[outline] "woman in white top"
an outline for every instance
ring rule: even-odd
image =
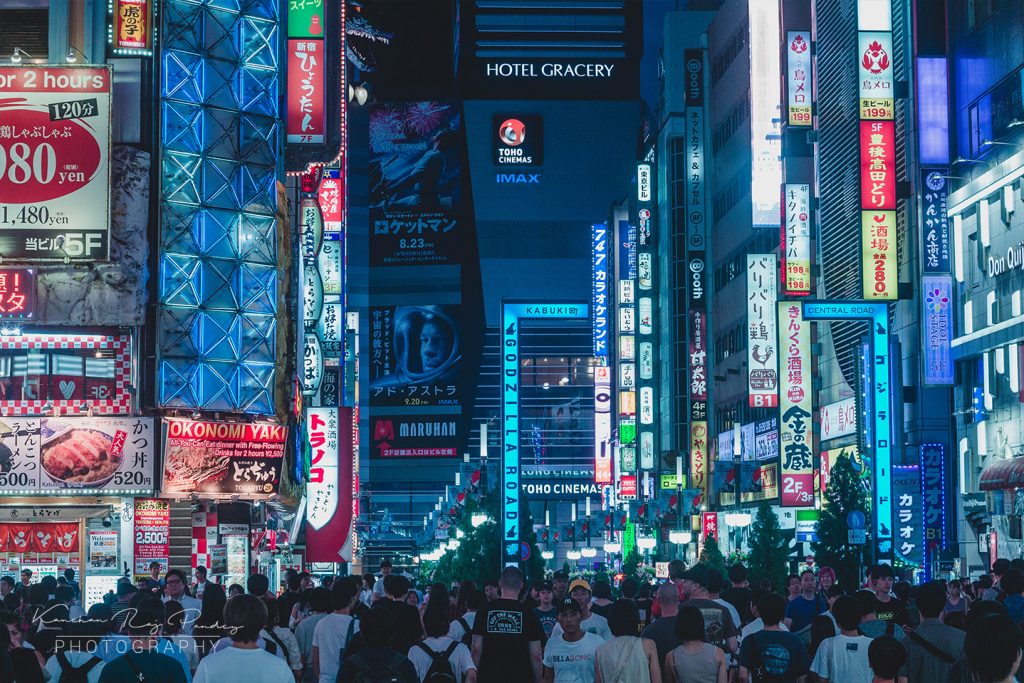
[[[705,623],[701,611],[692,605],[681,609],[676,617],[675,634],[682,643],[667,654],[665,662],[666,683],[728,683],[728,666],[723,652],[720,648],[705,641]]]
[[[302,657],[295,635],[288,629],[277,625],[280,611],[276,598],[264,597],[263,601],[268,613],[266,625],[262,633],[265,639],[269,637],[285,654],[285,658],[297,681],[301,679],[303,667]]]
[[[595,664],[596,670],[595,683],[662,683],[661,669],[658,659],[656,645],[652,640],[638,637],[640,622],[639,611],[633,602],[621,598],[610,606],[608,613],[608,624],[614,638],[600,646],[595,653]]]
[[[448,660],[456,680],[466,683],[477,683],[476,668],[469,649],[465,644],[455,641],[447,635],[449,627],[447,604],[435,604],[428,606],[423,615],[423,621],[427,638],[409,648],[408,657],[414,667],[420,681],[424,680],[431,669],[435,656],[451,651]]]
[[[193,635],[187,634],[182,631],[185,620],[192,617],[186,615],[180,603],[176,601],[168,601],[165,605],[165,620],[163,634],[164,638],[176,644],[186,659],[191,672],[195,672],[199,663],[199,653]]]

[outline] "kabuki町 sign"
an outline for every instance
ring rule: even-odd
[[[0,67],[0,178],[0,258],[38,261],[103,260],[109,258],[110,132],[111,67],[47,66]]]

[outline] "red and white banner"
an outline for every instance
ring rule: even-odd
[[[866,120],[890,120],[894,119],[893,56],[892,33],[884,31],[860,32],[858,40],[859,48],[858,56],[860,111],[860,118]]]
[[[896,227],[896,211],[861,211],[862,225],[862,254],[861,258],[863,289],[863,298],[869,300],[895,300],[898,296],[897,245]]]
[[[719,538],[718,531],[718,513],[714,512],[704,512],[701,514],[702,526],[702,538],[706,539],[710,536],[714,538],[717,542]]]
[[[314,450],[306,496],[306,562],[328,562],[351,561],[353,549],[353,524],[355,512],[355,494],[353,409],[344,407],[335,408],[309,409],[307,431],[311,445],[320,444]],[[335,454],[335,467],[330,466],[331,459],[325,452],[318,457],[317,450],[330,450],[331,416],[336,418]],[[314,415],[321,416],[314,421]]]
[[[781,246],[783,278],[783,290],[786,294],[801,296],[811,294],[811,231],[810,188],[809,184],[785,184],[784,189],[784,224],[782,230],[782,242]]]
[[[337,176],[329,175],[337,171],[328,170],[319,187],[318,196],[323,222],[323,229],[325,233],[334,233],[342,231],[342,226],[345,197],[345,190],[344,179],[339,172]]]
[[[0,251],[5,259],[50,260],[105,260],[109,257],[111,68],[103,66],[42,66],[0,66],[0,179]]]
[[[861,181],[861,208],[865,210],[892,210],[896,208],[896,170],[895,125],[893,121],[860,121]]]
[[[325,94],[326,88],[325,75],[326,57],[323,40],[309,39],[288,40],[287,61],[287,74],[288,78],[287,99],[286,142],[290,144],[322,144],[325,139],[326,117]]]

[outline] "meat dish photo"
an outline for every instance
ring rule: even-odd
[[[71,485],[81,485],[86,484],[99,485],[105,483],[111,479],[122,463],[122,456],[110,454],[113,437],[97,430],[76,428],[64,432],[43,444],[41,451],[42,468],[50,477],[59,482]]]

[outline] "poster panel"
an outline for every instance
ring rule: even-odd
[[[255,498],[265,498],[277,493],[280,484],[284,452],[287,441],[288,427],[270,423],[233,423],[167,418],[164,425],[164,461],[162,491],[169,494],[209,494],[242,495]]]
[[[461,399],[458,378],[462,362],[460,305],[420,305],[413,306],[371,307],[370,314],[371,346],[369,364],[369,402],[371,407],[396,406],[459,406]]]
[[[154,560],[161,563],[161,575],[168,570],[169,554],[170,500],[150,498],[136,498],[134,502],[134,573],[137,580],[149,575],[149,566]]]

